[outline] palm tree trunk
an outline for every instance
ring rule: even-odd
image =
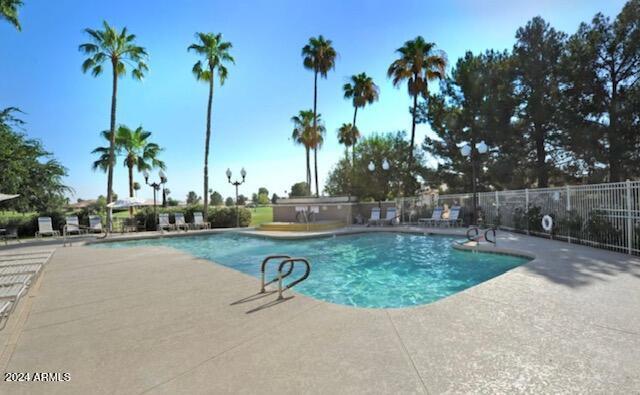
[[[107,188],[107,204],[112,202],[113,194],[113,169],[115,162],[115,139],[116,119],[117,79],[118,81],[117,68],[117,62],[112,60],[112,71],[113,75],[112,88],[111,113],[110,116],[110,139],[109,156]],[[111,217],[109,214],[107,217],[107,228],[110,232],[112,228]]]
[[[204,170],[204,194],[203,199],[204,203],[203,214],[205,221],[208,217],[208,162],[209,150],[211,131],[211,121],[212,105],[213,93],[214,87],[213,68],[210,68],[209,94],[208,98],[207,115],[206,135],[205,140],[205,147]]]
[[[317,148],[314,148],[314,165],[315,177],[316,197],[319,197],[318,176],[317,156]]]
[[[417,104],[417,100],[418,96],[415,94],[413,100],[412,122],[411,139],[409,157],[406,176],[405,181],[405,195],[407,196],[411,193],[410,188],[410,183],[412,171],[414,167],[414,157],[413,157],[415,138],[416,118]]]
[[[317,83],[318,71],[316,68],[314,75],[314,91],[313,114],[313,132],[317,134]],[[317,148],[314,148],[314,154],[316,158],[316,164],[315,169],[316,173],[315,176],[316,196],[318,196],[318,188],[317,165]],[[311,187],[309,183],[309,195],[311,195]]]
[[[310,159],[310,149],[307,147],[305,147],[306,153],[306,179],[307,183],[308,195],[309,197],[311,194],[310,190],[311,180]]]
[[[129,196],[133,197],[134,195],[133,180],[133,164],[129,163],[128,166],[129,187]],[[129,207],[129,216],[132,217],[133,215],[133,207]]]

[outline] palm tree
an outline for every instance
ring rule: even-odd
[[[337,134],[339,143],[345,145],[345,159],[347,163],[349,162],[348,151],[349,147],[353,146],[353,142],[352,133],[353,125],[350,123],[343,123],[339,129]]]
[[[292,134],[292,138],[295,144],[298,144],[304,146],[306,155],[306,177],[308,192],[307,190],[308,195],[311,195],[310,188],[311,181],[310,162],[310,151],[312,143],[311,129],[313,128],[313,121],[314,115],[312,110],[301,110],[297,115],[292,117],[291,120],[294,124],[294,128]]]
[[[108,176],[107,185],[107,203],[112,202],[113,168],[115,162],[116,112],[116,105],[118,82],[119,78],[127,73],[127,67],[131,67],[131,74],[134,79],[141,80],[148,69],[146,62],[147,54],[144,48],[135,44],[136,36],[128,33],[126,26],[119,32],[104,20],[103,25],[104,30],[85,29],[86,33],[91,37],[91,42],[79,45],[79,50],[89,56],[82,64],[83,73],[90,71],[95,78],[103,73],[103,66],[104,62],[110,62],[112,71],[112,88],[110,122],[109,147],[109,159],[106,163]],[[111,218],[108,217],[107,229],[111,230]]]
[[[418,97],[421,96],[426,100],[429,94],[428,86],[428,82],[437,79],[444,79],[446,63],[446,55],[441,51],[437,51],[434,43],[426,42],[423,37],[419,36],[414,39],[408,41],[401,47],[395,51],[401,56],[391,64],[387,72],[388,77],[392,79],[393,85],[397,87],[405,80],[407,80],[408,94],[413,97],[411,141],[409,156],[409,169],[411,169],[413,162],[413,152],[415,139],[416,113],[418,102]]]
[[[319,196],[318,181],[318,171],[317,152],[322,146],[324,142],[324,137],[326,130],[324,126],[321,118],[321,114],[318,113],[313,119],[313,127],[309,131],[309,146],[314,152],[314,170],[315,174],[316,194],[317,198]]]
[[[232,47],[232,43],[223,41],[222,34],[204,33],[199,32],[196,35],[198,42],[189,46],[187,51],[194,51],[197,55],[201,56],[204,60],[198,60],[193,66],[192,71],[196,79],[209,84],[209,89],[206,124],[205,147],[204,170],[204,218],[207,218],[208,212],[208,180],[208,161],[211,132],[211,119],[215,72],[217,72],[221,87],[223,85],[228,75],[226,64],[230,63],[234,64],[234,58],[230,55],[229,51]]]
[[[157,158],[162,149],[157,144],[153,143],[148,140],[152,133],[144,130],[141,126],[134,130],[124,125],[120,125],[116,133],[116,153],[124,155],[124,165],[128,168],[129,190],[129,196],[134,196],[135,187],[135,183],[133,179],[133,171],[135,167],[139,172],[156,168],[166,169],[165,163]],[[93,170],[100,169],[104,171],[108,169],[109,160],[108,147],[98,147],[92,152],[100,155],[98,159],[93,164]],[[103,131],[102,134],[105,139],[110,140],[110,131]],[[130,214],[132,213],[132,209],[130,209]]]
[[[317,125],[317,84],[318,74],[322,77],[326,78],[329,70],[335,68],[335,59],[337,55],[336,51],[332,46],[331,40],[327,40],[321,35],[310,38],[308,44],[304,46],[302,50],[303,62],[304,68],[314,71],[314,83],[313,122],[313,128],[315,129]],[[318,181],[318,175],[316,170],[315,178],[316,196],[319,196]],[[315,157],[317,158],[317,147],[314,151]],[[315,168],[317,169],[317,159]]]
[[[365,73],[361,73],[356,75],[352,75],[350,78],[351,81],[347,83],[343,86],[344,96],[345,99],[351,99],[354,107],[353,126],[353,131],[356,135],[356,138],[351,141],[352,145],[355,145],[359,137],[359,133],[356,124],[356,120],[358,108],[364,108],[367,104],[371,104],[379,99],[379,87],[372,81],[374,80]]]
[[[18,19],[18,8],[23,5],[23,0],[0,0],[0,19],[5,19],[15,27],[19,31],[21,30],[21,26]]]

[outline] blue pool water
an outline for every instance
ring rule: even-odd
[[[402,307],[426,304],[448,296],[499,275],[526,262],[525,258],[485,253],[474,253],[456,250],[450,247],[455,238],[440,236],[429,236],[384,232],[300,240],[277,240],[226,233],[214,235],[155,239],[97,244],[101,247],[118,248],[137,246],[166,246],[178,249],[197,257],[207,259],[259,278],[262,259],[267,255],[282,254],[307,257],[313,266],[309,278],[295,287],[296,291],[314,298],[334,303],[353,306],[379,308]],[[275,274],[275,261],[268,273],[267,279],[273,278]],[[294,279],[298,271],[288,278]]]

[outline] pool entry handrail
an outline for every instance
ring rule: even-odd
[[[311,266],[309,262],[306,258],[289,258],[282,261],[281,262],[278,269],[278,300],[283,299],[282,293],[286,290],[291,288],[308,278],[311,270]],[[301,263],[305,264],[306,268],[304,275],[283,287],[282,280],[292,272],[295,263]],[[287,263],[291,264],[290,265],[289,270],[284,276],[282,270]]]
[[[267,283],[265,283],[265,279],[266,267],[267,263],[271,260],[278,259],[287,259],[292,258],[288,255],[272,255],[266,257],[263,261],[261,265],[261,288],[260,293],[264,293],[266,286],[275,282],[278,281],[279,276],[275,278]],[[281,278],[284,278],[291,274],[293,270],[293,264],[290,264],[289,271]],[[282,265],[279,269],[280,273]]]
[[[488,228],[484,233],[484,239],[489,243],[496,245],[497,238],[496,235],[496,229],[494,228]],[[488,238],[490,232],[492,234],[492,238]]]
[[[480,232],[479,228],[474,226],[475,227],[470,227],[466,232],[466,236],[469,241],[477,241],[479,234],[480,236]],[[471,234],[472,232],[476,234],[472,235]]]

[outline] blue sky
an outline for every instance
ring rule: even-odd
[[[261,186],[281,195],[295,182],[304,180],[304,150],[290,142],[291,116],[312,106],[313,74],[303,68],[300,50],[310,36],[321,34],[332,40],[339,55],[335,70],[319,83],[319,107],[327,127],[326,143],[319,154],[320,183],[344,151],[336,140],[336,128],[352,119],[352,106],[342,97],[341,87],[350,75],[366,71],[380,87],[380,101],[358,113],[358,127],[364,135],[377,131],[411,130],[406,88],[395,89],[386,77],[386,69],[395,57],[394,52],[403,42],[420,34],[446,52],[452,65],[466,50],[505,49],[513,47],[516,29],[538,14],[558,29],[572,34],[581,21],[589,21],[597,11],[615,18],[625,2],[620,0],[530,1],[324,1],[315,3],[298,1],[116,1],[26,0],[20,16],[24,31],[18,32],[6,23],[0,23],[0,107],[16,106],[24,110],[29,136],[37,138],[70,170],[66,183],[76,190],[75,198],[92,198],[106,192],[106,174],[91,171],[92,149],[103,144],[97,132],[108,128],[111,90],[109,73],[95,79],[79,70],[83,57],[76,48],[88,39],[82,30],[87,27],[98,28],[104,19],[116,27],[126,26],[139,37],[137,42],[148,49],[150,70],[144,82],[121,79],[118,101],[118,122],[134,127],[141,125],[153,133],[153,140],[165,148],[162,157],[168,165],[169,184],[173,197],[182,200],[190,189],[202,194],[202,170],[207,88],[192,77],[191,68],[197,58],[186,50],[197,31],[220,32],[234,45],[232,52],[236,60],[225,85],[215,90],[210,165],[210,186],[227,197],[234,193],[223,173],[228,166],[237,175],[243,165],[249,174],[240,192],[249,196]],[[128,195],[126,169],[118,164],[113,187],[120,196]],[[421,142],[429,127],[419,126],[417,141]],[[151,197],[151,190],[145,187],[140,196]]]

